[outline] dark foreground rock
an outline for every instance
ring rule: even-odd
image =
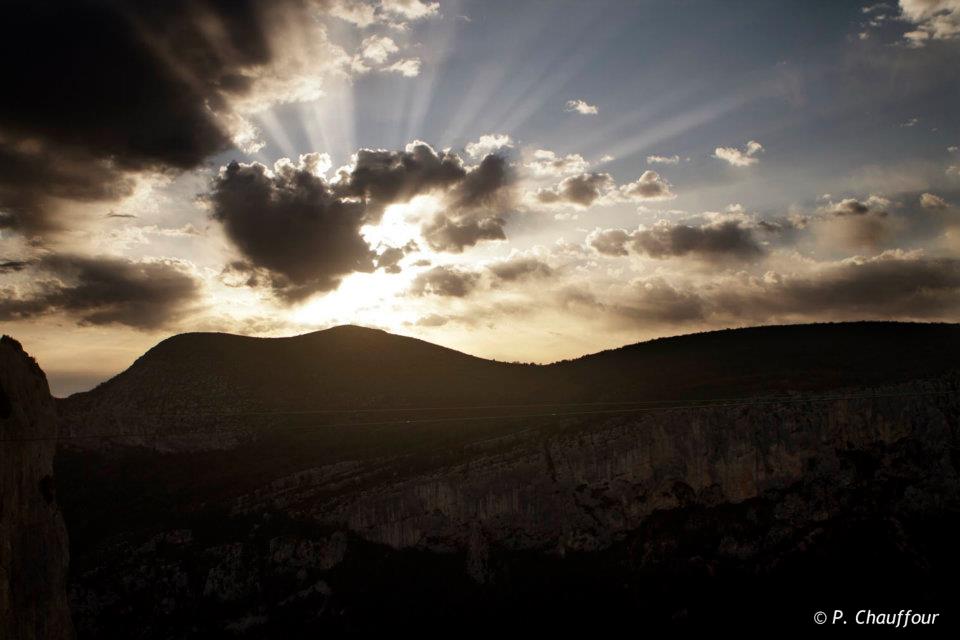
[[[64,639],[74,637],[66,593],[66,583],[69,554],[66,530],[56,499],[53,475],[53,459],[56,446],[57,424],[53,403],[44,374],[16,341],[4,335],[0,342],[0,638],[22,640]]]

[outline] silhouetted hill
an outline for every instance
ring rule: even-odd
[[[281,338],[257,338],[218,333],[189,333],[168,338],[144,354],[129,369],[91,391],[71,396],[64,404],[71,408],[105,406],[131,411],[248,411],[276,409],[359,408],[471,403],[492,392],[501,397],[522,397],[536,380],[534,367],[489,361],[412,338],[393,335],[383,331],[347,325],[293,337]],[[502,384],[506,381],[522,385],[517,390]]]
[[[757,327],[716,331],[658,339],[601,352],[550,366],[563,379],[577,384],[586,395],[604,399],[631,397],[681,399],[717,396],[730,397],[772,393],[821,391],[854,386],[889,384],[913,379],[934,377],[946,371],[960,368],[960,325],[892,322],[849,322]]]
[[[849,386],[884,384],[937,375],[960,364],[960,325],[874,322],[761,327],[710,332],[644,342],[549,365],[524,365],[485,360],[415,339],[354,326],[344,326],[288,338],[255,338],[213,333],[191,333],[168,338],[142,356],[126,371],[89,392],[75,394],[61,403],[66,412],[161,413],[392,408],[564,402],[678,400],[741,396],[796,391],[818,391]]]

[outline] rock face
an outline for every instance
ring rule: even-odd
[[[66,595],[66,582],[69,557],[67,534],[57,502],[53,477],[53,459],[56,446],[57,427],[55,410],[44,373],[15,340],[5,336],[0,341],[0,482],[0,637],[21,640],[72,639],[73,631]]]

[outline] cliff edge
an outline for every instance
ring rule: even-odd
[[[34,360],[26,354],[17,340],[4,336],[0,341],[0,637],[19,640],[66,639],[75,637],[66,595],[66,585],[69,556],[67,533],[56,499],[53,477],[53,460],[57,436],[56,414],[45,376]]]

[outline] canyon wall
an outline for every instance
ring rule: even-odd
[[[695,504],[739,503],[792,485],[814,475],[843,484],[848,453],[915,441],[928,452],[929,472],[948,483],[958,482],[954,464],[960,412],[960,380],[949,376],[938,380],[780,400],[758,399],[733,402],[727,406],[630,412],[573,420],[464,446],[459,462],[410,476],[402,471],[404,460],[365,463],[345,461],[279,480],[239,500],[238,511],[247,513],[271,509],[346,528],[370,540],[396,548],[442,546],[469,548],[480,540],[514,549],[591,551],[605,548],[639,526],[652,512]]]

